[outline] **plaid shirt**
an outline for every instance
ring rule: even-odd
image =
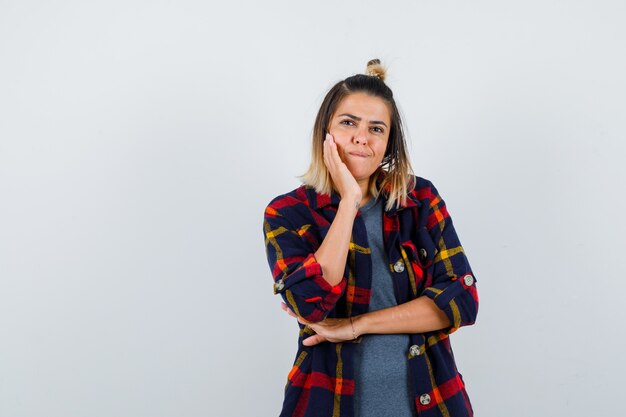
[[[416,410],[418,416],[472,416],[473,412],[461,374],[457,370],[448,335],[460,327],[474,323],[478,308],[478,297],[474,277],[444,202],[431,182],[421,177],[415,177],[416,185],[409,195],[405,206],[383,211],[383,236],[389,267],[394,277],[395,293],[398,305],[424,295],[430,298],[450,318],[451,326],[439,331],[411,334],[406,356],[408,360]],[[273,199],[264,212],[264,231],[267,256],[274,280],[274,292],[280,295],[295,313],[313,323],[329,317],[347,317],[367,313],[371,292],[371,254],[364,222],[359,212],[355,218],[344,276],[339,284],[332,286],[325,279],[314,254],[323,240],[337,212],[340,198],[337,194],[318,194],[311,187],[303,186]],[[309,326],[300,325],[297,355],[287,380],[281,417],[350,417],[354,415],[353,397],[355,384],[353,362],[354,351],[361,339],[339,343],[324,342],[311,347],[303,346],[302,341],[314,333]]]

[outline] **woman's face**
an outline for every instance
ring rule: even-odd
[[[391,123],[389,110],[385,101],[380,98],[363,93],[354,93],[345,97],[339,104],[329,123],[329,133],[333,136],[337,146],[339,155],[357,181],[368,180],[381,164],[388,142]]]

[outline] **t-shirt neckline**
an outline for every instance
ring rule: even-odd
[[[368,211],[379,202],[379,199],[378,198],[374,198],[372,197],[365,205],[360,208],[361,213],[362,212],[366,212]]]

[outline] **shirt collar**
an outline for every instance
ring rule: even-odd
[[[311,207],[316,210],[321,209],[327,206],[338,206],[340,201],[340,196],[335,192],[331,192],[331,194],[321,194],[316,192],[315,189],[309,186],[304,186],[308,201]],[[406,205],[399,207],[394,206],[390,209],[385,209],[388,215],[392,215],[399,211],[413,207],[420,207],[422,204],[414,193],[409,193],[407,196]],[[387,200],[389,188],[381,190],[379,197],[383,197],[383,207]],[[381,171],[378,175],[376,181],[379,186],[385,174]]]

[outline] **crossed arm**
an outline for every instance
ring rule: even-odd
[[[423,296],[402,304],[352,317],[352,320],[345,318],[327,318],[321,322],[311,323],[293,313],[283,302],[282,309],[295,318],[301,323],[309,326],[316,334],[307,338],[302,342],[306,346],[312,346],[325,341],[336,342],[334,343],[350,340],[365,334],[419,333],[438,330],[450,326],[450,321],[443,311],[428,297]]]

